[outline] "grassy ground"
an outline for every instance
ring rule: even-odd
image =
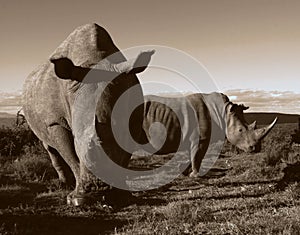
[[[33,150],[28,147],[20,156],[0,156],[0,234],[300,234],[300,147],[295,145],[289,146],[289,134],[298,126],[294,124],[280,124],[275,127],[263,143],[263,149],[262,153],[252,154],[240,153],[229,146],[225,146],[222,154],[211,171],[202,178],[196,179],[181,176],[169,184],[156,190],[134,193],[132,198],[118,195],[106,196],[108,200],[95,203],[79,208],[66,205],[66,195],[71,191],[60,187],[54,172],[46,155],[40,148]],[[149,160],[143,159],[132,159],[131,167],[145,168],[161,164],[171,156],[156,156]]]

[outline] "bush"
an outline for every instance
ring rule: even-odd
[[[291,143],[291,132],[293,128],[293,125],[286,124],[282,124],[280,127],[276,128],[273,129],[263,142],[263,150],[266,154],[265,155],[264,163],[268,166],[274,166],[281,163],[283,159],[283,161],[294,161],[297,154],[296,153],[293,149],[290,143]]]
[[[24,147],[36,147],[40,148],[39,145],[42,146],[39,140],[29,128],[26,124],[22,126],[6,127],[4,126],[0,127],[0,156],[18,156],[24,153]]]
[[[21,155],[23,156],[17,159],[10,165],[11,171],[13,171],[17,178],[21,180],[38,181],[42,181],[51,179],[57,177],[54,169],[52,165],[49,157],[45,154],[33,154],[29,152],[25,153],[27,154]]]
[[[48,179],[56,177],[56,173],[52,165],[50,159],[47,153],[42,144],[30,129],[26,123],[18,126],[6,127],[4,126],[0,127],[0,162],[2,170],[10,172],[15,174],[18,179],[23,180],[39,181]]]
[[[276,142],[272,144],[265,150],[266,154],[264,159],[264,163],[269,166],[274,166],[281,163],[282,161],[283,160],[288,159],[289,154],[290,150],[289,145],[288,145],[285,143]]]

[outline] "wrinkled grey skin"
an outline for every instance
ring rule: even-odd
[[[72,124],[72,113],[74,113],[74,102],[78,93],[89,95],[90,91],[95,91],[97,87],[102,86],[102,94],[97,102],[95,117],[96,130],[102,145],[115,162],[122,166],[126,167],[130,158],[130,154],[124,151],[113,141],[110,116],[114,103],[125,90],[137,84],[139,88],[122,102],[126,103],[133,99],[138,100],[143,104],[143,93],[135,74],[143,71],[147,65],[153,52],[143,52],[134,61],[127,61],[117,48],[106,30],[95,24],[88,24],[78,28],[55,50],[50,59],[33,71],[27,78],[24,85],[23,104],[24,113],[30,127],[43,144],[50,156],[53,165],[57,172],[61,182],[69,184],[75,181],[75,189],[68,197],[68,203],[79,205],[86,194],[97,181],[87,169],[74,145],[74,137],[77,131]],[[138,109],[132,118],[135,124],[135,128],[132,134],[135,139],[143,138],[144,133],[142,129],[143,115],[143,109]],[[91,71],[93,75],[92,81],[84,81],[85,75]],[[108,82],[111,77],[115,77],[114,81]],[[133,68],[140,64],[144,65],[137,68]]]
[[[226,135],[228,140],[239,148],[247,152],[252,152],[259,151],[261,141],[275,125],[277,118],[268,126],[264,128],[256,129],[256,122],[249,124],[245,121],[243,113],[248,107],[230,102],[228,97],[220,93],[202,94],[198,93],[183,97],[173,98],[154,96],[145,96],[145,103],[143,127],[149,140],[153,147],[157,150],[156,154],[165,154],[177,152],[179,143],[183,141],[183,150],[188,150],[190,154],[192,171],[190,174],[191,178],[199,176],[199,172],[200,166],[213,136],[214,136],[213,143],[219,140],[223,141]],[[149,128],[155,122],[159,122],[165,126],[167,135],[167,139],[161,139],[164,134],[163,128],[159,127],[155,129],[150,137]],[[198,131],[199,136],[195,136],[195,131]],[[180,116],[176,118],[176,112]],[[196,121],[193,120],[193,116],[196,117]],[[178,123],[180,119],[182,123]]]

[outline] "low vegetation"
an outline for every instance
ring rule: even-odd
[[[0,234],[300,234],[300,148],[297,144],[290,145],[290,136],[297,124],[278,124],[265,139],[262,146],[262,152],[254,154],[241,153],[227,143],[224,147],[221,155],[214,167],[208,174],[199,179],[193,179],[181,176],[169,184],[158,189],[142,192],[135,192],[131,198],[123,198],[116,200],[103,200],[103,196],[98,202],[79,208],[66,205],[66,195],[71,191],[62,187],[57,180],[56,174],[47,155],[42,146],[26,126],[19,127],[13,126],[0,128]],[[150,159],[140,157],[133,160],[131,166],[137,168],[150,168],[168,160],[171,156],[155,156]]]

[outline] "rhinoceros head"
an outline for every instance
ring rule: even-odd
[[[226,132],[227,138],[229,141],[240,149],[246,152],[256,152],[260,151],[261,141],[270,131],[273,128],[277,121],[277,116],[271,124],[265,127],[257,129],[255,120],[252,124],[248,124],[245,120],[243,111],[248,109],[250,107],[246,107],[243,105],[239,105],[228,102],[226,109],[226,122],[227,127]]]

